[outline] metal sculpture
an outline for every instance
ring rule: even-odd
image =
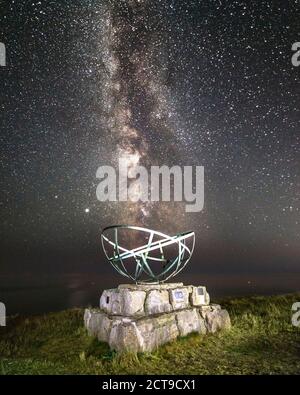
[[[125,225],[115,225],[104,228],[101,235],[102,248],[108,260],[117,271],[122,275],[138,283],[152,283],[163,282],[178,274],[187,264],[193,252],[195,241],[195,235],[193,231],[186,232],[171,236],[165,234],[154,230],[135,226]],[[121,229],[126,232],[131,230],[138,231],[144,239],[146,235],[147,243],[130,250],[120,245],[119,238],[119,234]],[[171,246],[177,246],[177,254],[174,256],[167,256],[166,247]],[[153,265],[159,263],[158,272],[156,274]],[[133,262],[133,271],[129,272],[130,261]],[[187,244],[188,240],[192,243],[191,248]],[[111,254],[107,253],[109,248],[111,249]],[[109,233],[112,233],[112,237],[109,237]],[[159,238],[155,241],[154,242],[154,238]]]

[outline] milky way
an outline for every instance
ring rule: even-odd
[[[185,147],[181,147],[183,136],[178,136],[178,128],[173,119],[174,105],[168,83],[170,65],[172,58],[167,49],[167,43],[170,33],[160,14],[164,7],[160,10],[149,1],[114,2],[104,9],[106,31],[103,35],[104,60],[106,80],[103,85],[103,94],[107,107],[107,132],[113,139],[110,143],[110,156],[117,160],[113,161],[114,167],[118,169],[118,159],[126,162],[129,172],[141,165],[149,169],[151,165],[170,165],[181,163],[186,151]],[[133,202],[129,202],[112,206],[116,222],[154,227],[160,226],[169,231],[176,231],[180,226],[184,228],[188,226],[185,215],[183,205],[179,203],[174,204]]]
[[[300,164],[299,160],[300,138],[300,67],[294,67],[291,62],[293,42],[300,41],[299,2],[290,0],[278,4],[265,0],[253,3],[244,1],[157,0],[91,1],[24,1],[5,2],[1,11],[0,40],[6,44],[8,66],[0,68],[1,94],[1,219],[3,270],[12,275],[15,270],[47,273],[59,270],[100,271],[99,229],[115,223],[139,224],[170,233],[193,229],[196,233],[196,251],[189,270],[193,273],[205,273],[252,277],[254,283],[260,275],[272,283],[274,275],[288,275],[299,280],[300,235],[299,218]],[[96,196],[96,168],[105,165],[116,166],[119,158],[126,158],[129,166],[172,165],[205,166],[205,208],[200,213],[186,213],[182,203],[161,203],[99,202]]]

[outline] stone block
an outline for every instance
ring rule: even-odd
[[[118,290],[114,289],[108,289],[110,290],[105,290],[102,294],[100,300],[100,309],[107,313],[108,314],[117,315],[121,315],[122,313],[123,307],[122,296]]]
[[[147,318],[137,321],[137,327],[143,339],[142,351],[151,351],[155,349],[159,346],[166,343],[176,339],[179,335],[175,314],[171,313],[172,314],[164,314],[158,317]]]
[[[205,325],[204,320],[199,314],[196,309],[190,309],[188,310],[183,310],[176,313],[176,316],[178,328],[180,336],[185,336],[193,332],[204,333],[206,333],[206,329]]]
[[[170,299],[173,310],[175,310],[184,309],[189,307],[189,295],[188,288],[184,287],[186,288],[178,288],[172,289],[169,291],[170,295]]]
[[[109,341],[110,332],[112,324],[112,322],[105,313],[95,310],[85,309],[84,318],[85,326],[89,334],[98,338],[98,340],[105,342]]]
[[[110,334],[109,341],[110,348],[119,352],[129,351],[130,352],[138,352],[143,351],[144,347],[144,341],[137,327],[136,322],[132,321],[129,319],[124,319],[120,320],[114,320]]]
[[[170,304],[169,297],[169,292],[166,290],[151,290],[148,294],[146,299],[145,306],[146,313],[151,315],[154,314],[158,314],[171,312],[172,308]]]
[[[109,341],[110,348],[120,352],[123,351],[139,352],[152,351],[161,345],[171,341],[177,338],[179,334],[178,328],[176,323],[175,314],[165,314],[162,316],[136,320],[126,319],[114,319],[110,334]]]
[[[105,290],[102,294],[100,301],[100,309],[110,315],[131,316],[140,316],[144,315],[144,304],[146,296],[146,292],[142,291],[133,290],[125,289],[112,289],[110,290]]]
[[[210,305],[206,306],[205,304],[204,306],[200,306],[198,309],[199,313],[201,317],[205,318],[207,313],[212,311],[212,309]]]
[[[146,297],[146,292],[144,291],[138,291],[124,290],[120,293],[122,294],[123,304],[123,314],[121,315],[130,316],[142,316],[145,314],[144,309],[144,305]]]
[[[205,286],[191,286],[192,290],[190,295],[191,305],[194,306],[209,305],[210,301],[210,298]]]
[[[209,332],[214,333],[219,330],[225,329],[229,329],[231,327],[231,323],[229,315],[227,311],[228,310],[220,309],[215,309],[211,311],[206,313],[205,320],[206,325],[208,333]]]
[[[179,282],[170,284],[152,284],[146,285],[142,284],[122,285],[115,289],[105,290],[100,299],[100,309],[86,309],[84,315],[84,323],[89,334],[96,337],[101,341],[109,343],[110,348],[119,352],[126,351],[141,352],[154,350],[159,346],[175,339],[179,336],[185,336],[190,333],[195,332],[203,334],[207,332],[216,332],[217,330],[231,328],[230,319],[227,311],[221,309],[221,305],[209,304],[209,297],[205,287],[183,286]]]

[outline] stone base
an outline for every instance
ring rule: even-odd
[[[89,334],[96,337],[101,341],[109,343],[111,349],[118,351],[131,351],[136,352],[151,351],[163,344],[171,341],[180,336],[185,336],[193,332],[204,334],[222,329],[231,328],[230,319],[227,311],[222,309],[219,305],[209,304],[209,296],[204,286],[185,286],[181,283],[173,283],[169,284],[140,284],[120,285],[117,289],[105,290],[100,299],[100,309],[85,309],[84,322]]]

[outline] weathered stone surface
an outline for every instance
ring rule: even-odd
[[[189,295],[188,288],[174,288],[176,289],[172,289],[169,291],[171,304],[173,309],[176,310],[187,308],[189,307]]]
[[[200,316],[203,316],[201,317],[205,318],[207,313],[212,311],[212,309],[210,305],[206,306],[207,305],[203,306],[202,306],[198,308],[198,309]]]
[[[191,286],[192,290],[190,296],[190,301],[192,306],[198,306],[205,305],[209,305],[210,301],[209,295],[206,289],[206,287],[202,286]]]
[[[110,335],[109,342],[111,349],[118,351],[129,351],[138,352],[151,351],[161,345],[171,341],[177,338],[179,334],[175,318],[175,314],[164,314],[163,316],[143,319],[139,320],[121,319],[115,319],[114,323],[113,323]]]
[[[97,335],[98,340],[105,342],[109,342],[110,333],[112,325],[112,320],[108,318],[105,314],[101,319],[101,324],[100,322],[99,329]]]
[[[214,310],[221,310],[221,306],[218,304],[210,304],[211,309]]]
[[[191,310],[187,310],[179,311],[176,315],[177,323],[180,336],[185,336],[193,332],[204,333],[206,333],[206,329],[205,325],[204,320],[199,314],[196,309],[189,309]]]
[[[145,310],[147,314],[155,314],[166,313],[171,312],[172,308],[169,301],[169,292],[166,290],[153,290],[148,293],[145,304]]]
[[[200,318],[200,327],[199,334],[205,334],[207,333],[207,329],[205,321],[201,316],[199,316]]]
[[[88,330],[89,332],[89,324],[92,314],[92,310],[87,308],[86,308],[84,312],[84,324],[85,326]],[[90,334],[92,334],[91,332]]]
[[[148,318],[137,321],[137,327],[143,339],[142,351],[151,351],[161,345],[176,339],[178,337],[179,333],[177,325],[176,320],[175,314],[171,313],[172,314],[165,314],[158,317]]]
[[[100,299],[100,309],[107,313],[111,315],[132,316],[140,316],[144,315],[144,304],[146,296],[146,292],[142,291],[136,291],[125,289],[120,290],[118,289],[113,289],[109,290],[105,290],[102,295]]]
[[[87,329],[89,334],[93,336],[97,336],[99,328],[99,326],[104,315],[104,314],[98,311],[89,309],[85,309],[84,318],[85,326]]]
[[[122,320],[115,320],[112,326],[109,339],[109,344],[111,349],[121,352],[126,351],[136,352],[143,351],[144,347],[144,341],[137,327],[136,322],[129,320],[124,319]]]
[[[228,329],[231,327],[231,323],[229,315],[227,311],[228,310],[220,309],[214,309],[213,311],[209,312],[206,313],[205,320],[206,325],[208,332],[210,332],[214,333],[219,330],[224,329]]]
[[[219,305],[213,304],[209,304],[211,305],[205,305],[198,307],[198,310],[200,314],[203,318],[205,318],[207,313],[210,312],[218,310],[221,310],[221,306]]]
[[[209,305],[210,303],[210,296],[208,292],[206,290],[206,296],[205,301],[206,305]]]
[[[89,334],[98,338],[100,341],[107,342],[109,341],[110,330],[112,325],[112,322],[105,313],[96,310],[86,309],[85,310],[84,317],[85,327],[86,327]]]
[[[114,289],[108,289],[110,290],[105,290],[102,294],[100,300],[100,309],[109,314],[116,315],[121,315],[123,310],[123,302],[121,293],[118,290]]]
[[[130,316],[142,316],[145,314],[144,309],[144,305],[146,296],[146,292],[144,291],[135,291],[125,290],[125,289],[121,291],[123,302],[123,314],[121,315]]]
[[[204,286],[199,293],[194,291],[201,287],[185,286],[176,283],[159,285],[152,284],[146,289],[141,285],[133,285],[131,289],[126,285],[117,288],[104,291],[100,300],[100,309],[85,309],[84,322],[89,334],[97,337],[100,341],[108,342],[111,348],[117,351],[151,351],[161,345],[175,339],[179,336],[185,336],[193,332],[203,333],[216,331],[222,329],[230,328],[230,319],[226,310],[222,310],[220,305],[209,304],[209,296]],[[199,304],[195,307],[191,307],[192,304]]]

